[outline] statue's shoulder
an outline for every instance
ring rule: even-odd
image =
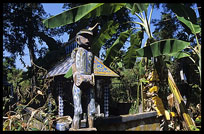
[[[77,50],[84,51],[85,51],[87,50],[82,47],[78,47]]]
[[[74,48],[71,53],[71,58],[74,59],[75,59],[76,56],[75,56],[78,50],[78,48]]]
[[[78,46],[76,49],[75,47],[72,51],[72,54],[76,53],[78,50]]]
[[[77,47],[72,50],[75,51],[76,51],[80,48],[78,47]]]
[[[77,50],[81,51],[83,51],[87,50],[82,47],[76,47],[78,48],[74,48],[73,51],[74,52],[79,51]]]

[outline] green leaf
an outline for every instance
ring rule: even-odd
[[[140,48],[141,48],[142,41],[143,37],[143,31],[140,31],[135,34],[131,34],[130,39],[131,46],[129,47],[127,52],[125,56],[124,57],[124,62],[125,68],[133,68],[134,65],[136,60],[136,50]]]
[[[101,6],[101,4],[95,3],[91,4],[87,4],[79,6],[72,8],[71,9],[61,13],[55,16],[53,16],[45,20],[43,20],[43,24],[48,28],[52,28],[65,25],[68,24],[72,24],[70,23],[76,22],[85,16],[93,10],[99,6]]]
[[[93,53],[97,55],[98,55],[99,52],[101,48],[105,43],[108,40],[117,32],[117,27],[118,29],[119,25],[117,22],[115,25],[113,20],[112,20],[108,22],[101,28],[99,35],[94,39],[93,43],[92,48],[91,47]]]
[[[129,9],[131,9],[131,13],[134,14],[135,12],[138,13],[142,12],[144,12],[142,11],[147,12],[147,9],[149,5],[148,3],[127,3],[125,6]]]
[[[127,31],[120,33],[119,37],[113,44],[108,50],[107,48],[107,52],[104,62],[105,65],[109,66],[110,64],[116,56],[118,53],[118,52],[124,44],[129,36],[131,30],[127,30]]]
[[[143,62],[144,64],[143,60],[144,62],[144,58],[142,58],[139,63],[138,65],[139,65],[138,69],[139,73],[138,72],[139,76],[139,77],[143,77],[143,76],[145,73],[145,68]]]
[[[146,83],[150,82],[144,78],[142,78],[138,81],[145,83]]]
[[[19,126],[17,130],[15,131],[21,131],[22,129],[22,127],[20,123]]]
[[[31,128],[31,131],[41,131],[39,129],[35,128]]]
[[[196,12],[195,14],[194,10],[189,7],[185,6],[182,4],[169,4],[167,5],[177,16],[178,20],[185,24],[191,31],[194,34],[199,33],[201,32],[201,28],[200,27],[197,23]]]
[[[45,20],[43,20],[43,24],[48,28],[53,28],[66,25],[69,24],[74,23],[80,20],[81,19],[86,19],[91,17],[95,17],[103,15],[108,15],[114,13],[119,10],[119,9],[125,5],[125,3],[88,3],[90,4],[86,4],[75,7],[70,9],[55,16],[53,16]]]
[[[70,68],[66,74],[63,76],[68,79],[68,78],[72,77],[72,67],[70,67]]]
[[[122,62],[118,62],[117,64],[119,68],[122,68],[123,66]]]
[[[136,56],[141,57],[148,57],[148,58],[152,57],[156,57],[162,55],[167,55],[175,53],[180,51],[184,49],[191,44],[189,43],[191,42],[186,42],[181,40],[171,39],[167,39],[163,40],[152,43],[148,46],[141,48],[137,50],[136,51]]]
[[[191,55],[189,53],[181,51],[178,52],[170,54],[167,55],[172,56],[177,59],[184,58],[185,57],[189,57]]]
[[[200,129],[195,126],[191,125],[190,126],[190,130],[193,131],[200,131]]]
[[[199,124],[201,123],[201,119],[196,118],[195,121],[198,125]],[[198,84],[197,87],[199,87]]]

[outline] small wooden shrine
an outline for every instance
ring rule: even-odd
[[[51,84],[48,92],[52,93],[56,100],[58,104],[58,116],[62,117],[63,116],[68,115],[72,117],[73,117],[73,113],[74,109],[73,108],[72,91],[73,81],[71,75],[73,75],[68,73],[70,76],[66,76],[67,72],[71,73],[72,65],[71,57],[67,56],[63,61],[59,61],[54,67],[50,69],[47,75],[47,78],[54,78],[54,80]],[[103,63],[96,55],[94,58],[94,67],[95,83],[96,81],[95,88],[95,96],[97,112],[96,117],[102,116],[103,117],[108,117],[109,115],[109,86],[110,78],[113,77],[119,77],[117,74],[103,64]],[[84,101],[86,97],[86,93],[82,93],[82,107],[84,115],[85,116],[87,110],[85,106],[86,106],[87,101]],[[72,42],[72,44],[66,47],[66,52],[69,53],[77,46],[75,42]],[[85,92],[87,91],[82,91]]]

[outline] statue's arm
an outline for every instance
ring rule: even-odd
[[[93,72],[91,75],[84,75],[79,73],[76,67],[76,64],[79,64],[77,63],[81,61],[77,61],[76,57],[77,49],[77,48],[73,50],[71,54],[72,64],[73,62],[72,67],[73,80],[76,85],[76,86],[80,86],[82,82],[88,82],[92,85],[95,85],[95,81],[94,74]]]
[[[72,71],[74,83],[76,84],[76,76],[77,72],[76,67],[76,55],[77,49],[74,49],[71,54],[72,66]]]

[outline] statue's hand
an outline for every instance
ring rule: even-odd
[[[94,86],[95,84],[95,80],[94,73],[91,74],[92,80],[91,79],[90,84]]]
[[[77,73],[74,73],[73,77],[74,79],[74,84],[75,82],[76,86],[80,86],[82,82],[88,82],[92,85],[94,86],[95,84],[95,78],[93,73],[90,75],[85,75]]]
[[[76,86],[80,86],[82,81],[80,81],[80,74],[78,72],[74,72],[76,73],[73,73],[73,79]]]

